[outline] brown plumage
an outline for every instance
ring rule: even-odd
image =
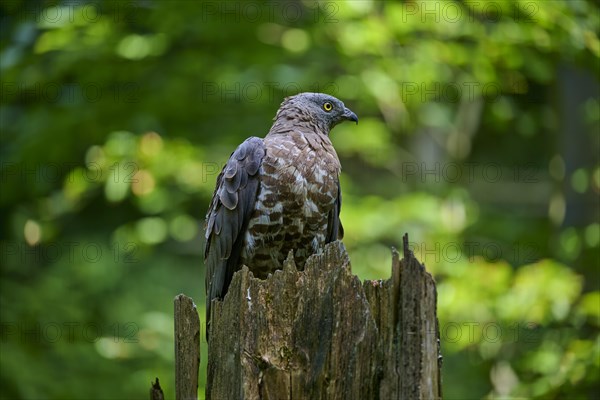
[[[207,216],[205,258],[206,272],[207,322],[210,316],[211,300],[224,297],[234,272],[246,264],[256,277],[263,278],[280,268],[289,251],[293,250],[296,263],[301,269],[309,256],[320,251],[323,245],[342,237],[343,231],[339,216],[341,205],[341,195],[339,183],[340,163],[329,137],[330,129],[344,120],[358,121],[357,116],[335,97],[318,93],[303,93],[285,99],[275,117],[273,125],[264,139],[252,137],[243,142],[233,153],[217,179],[217,184]]]

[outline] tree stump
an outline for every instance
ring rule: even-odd
[[[441,360],[436,312],[436,289],[433,279],[407,248],[406,236],[404,258],[401,262],[395,250],[392,259],[392,278],[361,283],[352,273],[348,256],[342,242],[335,242],[326,246],[323,253],[309,258],[303,271],[298,271],[290,255],[283,268],[264,280],[255,279],[246,266],[235,274],[224,300],[212,303],[206,399],[422,399],[427,400],[441,398]]]

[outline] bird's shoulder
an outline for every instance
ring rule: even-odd
[[[220,235],[222,226],[225,219],[238,218],[240,223],[247,218],[247,214],[252,211],[252,205],[255,198],[259,172],[266,150],[263,139],[256,137],[250,137],[237,147],[230,157],[218,176],[211,203],[206,216],[206,238],[210,239],[213,234]],[[236,214],[226,213],[225,210],[236,211]],[[207,243],[206,253],[210,245]]]
[[[223,169],[221,178],[218,182],[218,187],[220,186],[221,192],[226,191],[230,193],[234,193],[245,186],[243,176],[254,176],[259,170],[261,162],[266,152],[265,144],[263,139],[256,137],[250,137],[240,144],[232,154]]]

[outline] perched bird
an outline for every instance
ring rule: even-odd
[[[318,252],[325,244],[342,238],[343,230],[339,217],[341,205],[341,194],[339,181],[340,163],[329,137],[330,130],[344,120],[359,122],[357,116],[335,97],[320,93],[302,93],[285,99],[276,114],[273,125],[265,138],[250,137],[235,150],[218,176],[216,186],[206,218],[206,245],[205,250],[207,309],[207,322],[210,318],[210,306],[213,299],[224,297],[234,273],[246,264],[255,277],[263,279],[281,266],[291,249],[296,263],[301,270],[309,256]]]

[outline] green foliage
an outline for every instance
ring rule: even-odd
[[[437,279],[445,398],[592,398],[600,388],[600,287],[599,280],[600,106],[597,71],[600,53],[598,5],[588,0],[542,1],[271,2],[115,1],[62,3],[6,0],[1,3],[0,114],[2,173],[0,396],[6,398],[145,398],[151,381],[157,375],[166,393],[173,393],[172,300],[180,291],[193,297],[204,317],[203,219],[218,172],[234,148],[248,135],[264,136],[282,98],[300,91],[325,91],[337,96],[359,115],[360,125],[342,124],[333,131],[332,139],[344,166],[342,219],[354,272],[364,279],[388,278],[391,246],[398,246],[405,231],[409,233],[413,251]],[[201,391],[205,381],[206,347],[203,342]]]

